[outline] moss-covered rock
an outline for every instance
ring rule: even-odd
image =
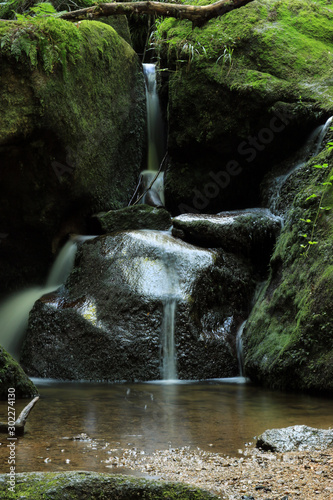
[[[98,214],[93,217],[91,223],[93,234],[96,227],[98,234],[109,233],[120,231],[143,229],[160,230],[168,230],[172,224],[170,214],[165,209],[152,207],[142,204],[144,205],[136,205],[113,211]]]
[[[14,486],[11,491],[9,474],[0,475],[0,495],[8,500],[22,498],[33,500],[46,500],[102,499],[106,498],[116,500],[135,500],[139,499],[150,500],[194,500],[217,499],[218,497],[206,491],[193,487],[176,483],[168,483],[154,480],[140,479],[128,476],[115,475],[81,471],[77,472],[47,473],[38,472],[34,473],[20,473],[15,475]]]
[[[295,148],[322,115],[333,112],[333,12],[328,3],[309,0],[256,0],[247,5],[209,22],[203,27],[192,30],[190,22],[171,19],[164,20],[158,27],[156,40],[162,67],[170,70],[168,86],[169,146],[169,163],[166,179],[166,204],[174,213],[190,212],[214,213],[224,210],[259,205],[259,183],[265,173]]]
[[[38,393],[37,389],[24,372],[18,363],[0,346],[0,400],[8,400],[8,388],[14,388],[15,392],[16,398],[25,398],[34,396]]]
[[[300,390],[333,395],[333,321],[332,308],[333,274],[332,258],[333,244],[333,190],[331,185],[333,178],[333,154],[327,151],[322,153],[291,175],[284,189],[288,192],[294,194],[293,202],[287,213],[285,225],[278,240],[271,262],[271,270],[270,277],[251,314],[243,334],[246,374],[254,381],[273,388]],[[314,168],[314,165],[327,165],[323,168]]]
[[[17,288],[20,273],[20,283],[41,281],[52,257],[51,250],[56,251],[67,233],[84,231],[86,217],[97,211],[115,209],[126,206],[134,190],[141,164],[145,142],[145,105],[144,80],[138,57],[129,45],[108,25],[98,22],[85,22],[74,24],[57,19],[43,19],[38,21],[0,22],[1,55],[0,94],[0,164],[0,179],[2,188],[0,195],[0,232],[7,236],[0,249],[4,254],[0,256],[1,269],[12,268],[12,275],[6,277],[6,288]],[[30,267],[22,270],[21,255],[25,253],[20,240],[26,241],[26,248],[30,248]],[[38,252],[38,267],[33,256]]]

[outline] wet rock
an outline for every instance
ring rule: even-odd
[[[216,215],[188,214],[184,214],[173,219],[173,225],[175,229],[173,234],[189,242],[207,247],[221,247],[226,251],[244,255],[251,258],[254,262],[267,264],[275,242],[281,227],[281,218],[274,216],[268,209],[248,209],[220,213]]]
[[[0,347],[0,400],[8,400],[8,388],[15,388],[15,396],[18,398],[26,398],[35,396],[38,392],[37,388],[34,385],[29,379],[20,366],[4,349]]]
[[[118,231],[124,231],[141,229],[160,230],[168,230],[171,226],[171,216],[164,208],[155,208],[144,204],[142,205],[136,205],[95,215],[92,219],[91,228],[92,233],[97,234],[110,233]]]
[[[326,430],[313,428],[303,425],[298,425],[285,428],[266,430],[257,440],[256,446],[264,450],[278,452],[303,451],[309,451],[322,450],[333,447],[333,429]]]
[[[132,500],[136,499],[155,500],[160,500],[168,498],[177,498],[181,500],[190,500],[219,499],[214,495],[196,487],[145,479],[137,478],[130,476],[115,475],[91,472],[81,471],[77,472],[62,472],[56,473],[48,472],[20,473],[15,475],[15,493],[11,493],[8,489],[8,474],[0,474],[0,496],[7,499],[16,498],[27,498],[33,490],[33,498],[41,498],[50,500],[92,498],[117,498],[117,500]]]
[[[235,339],[238,327],[244,318],[253,292],[252,271],[250,267],[234,256],[215,251],[202,249],[176,239],[166,233],[151,231],[134,231],[102,236],[82,244],[79,250],[74,269],[60,296],[38,300],[30,316],[29,325],[21,357],[22,364],[30,375],[65,379],[121,380],[149,380],[162,378],[163,332],[170,329],[174,321],[176,361],[178,376],[184,379],[198,379],[233,376],[238,374]]]

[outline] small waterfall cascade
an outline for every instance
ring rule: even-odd
[[[177,380],[178,378],[177,374],[175,340],[175,324],[177,301],[181,294],[178,277],[175,269],[173,265],[173,260],[170,254],[167,253],[162,255],[162,260],[166,270],[166,280],[163,284],[163,318],[161,328],[161,371],[162,379],[168,381]]]
[[[243,352],[243,348],[242,335],[247,321],[244,321],[240,326],[237,332],[236,339],[237,358],[238,362],[239,372],[240,377],[244,377],[244,371],[243,367],[244,365],[243,360],[244,362]]]
[[[156,70],[156,64],[143,63],[143,69],[146,85],[147,124],[148,144],[148,154],[147,169],[151,171],[158,171],[164,154],[164,127],[161,110],[159,98],[157,91]]]
[[[70,273],[74,263],[77,245],[75,240],[69,240],[63,247],[59,253],[52,266],[44,287],[33,287],[15,294],[4,302],[0,307],[0,345],[6,349],[13,357],[18,358],[24,333],[27,327],[29,315],[30,311],[37,300],[43,296],[54,291],[65,282]]]
[[[325,137],[333,121],[333,117],[330,117],[324,124],[317,127],[315,129],[310,135],[305,143],[299,152],[299,160],[295,162],[294,166],[286,173],[275,178],[275,189],[274,193],[271,198],[270,208],[272,212],[276,212],[278,200],[280,196],[281,190],[284,184],[289,177],[293,173],[299,169],[311,158],[317,155],[321,151]]]
[[[164,173],[160,172],[157,176],[165,151],[165,135],[160,103],[157,91],[156,72],[156,65],[145,63],[143,66],[146,88],[147,125],[148,148],[147,163],[147,170],[141,171],[142,181],[142,185],[143,193],[154,181],[153,188],[142,198],[142,203],[146,203],[158,205],[159,200],[163,206],[165,202],[164,195]],[[158,198],[156,199],[156,193]]]

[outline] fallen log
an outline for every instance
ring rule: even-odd
[[[115,3],[106,3],[65,13],[60,17],[65,20],[72,21],[91,20],[112,15],[137,14],[145,14],[156,15],[164,17],[173,17],[179,19],[186,19],[191,21],[193,27],[198,27],[202,26],[209,20],[223,15],[233,10],[244,6],[255,0],[220,0],[210,5],[200,6],[166,3],[154,1],[123,2]]]
[[[36,396],[21,412],[19,416],[16,420],[14,425],[15,429],[15,436],[23,435],[24,433],[24,428],[29,414],[32,409],[39,399],[39,396]],[[8,428],[9,426],[7,422],[0,422],[0,433],[8,433]]]

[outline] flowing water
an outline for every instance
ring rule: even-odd
[[[275,178],[274,185],[274,192],[271,198],[270,204],[270,208],[273,212],[277,212],[277,207],[282,187],[290,176],[295,172],[305,165],[306,162],[311,158],[315,156],[321,151],[325,137],[333,121],[333,117],[330,117],[324,124],[317,127],[315,129],[310,135],[305,143],[299,152],[299,159],[288,172]]]
[[[56,290],[67,278],[73,266],[75,255],[77,248],[76,242],[70,239],[64,246],[59,253],[51,269],[44,287],[35,287],[16,293],[2,304],[0,308],[0,345],[6,349],[13,357],[18,358],[24,334],[28,323],[29,313],[36,301],[41,297]]]
[[[333,401],[304,395],[274,392],[242,383],[242,379],[231,379],[169,384],[160,382],[153,383],[123,384],[60,383],[48,381],[37,381],[41,397],[29,416],[24,437],[18,439],[16,450],[16,471],[89,470],[104,472],[129,472],[112,464],[117,462],[116,458],[110,462],[110,458],[121,456],[124,449],[130,449],[135,454],[149,454],[155,451],[172,448],[189,447],[194,450],[198,447],[206,451],[219,452],[233,456],[248,443],[255,443],[254,438],[267,429],[302,424],[320,428],[327,428],[332,425]],[[0,472],[8,472],[6,440],[6,435],[0,435]],[[0,420],[6,420],[7,403],[3,401],[0,405]],[[16,405],[17,414],[25,406],[26,401],[20,399]]]

